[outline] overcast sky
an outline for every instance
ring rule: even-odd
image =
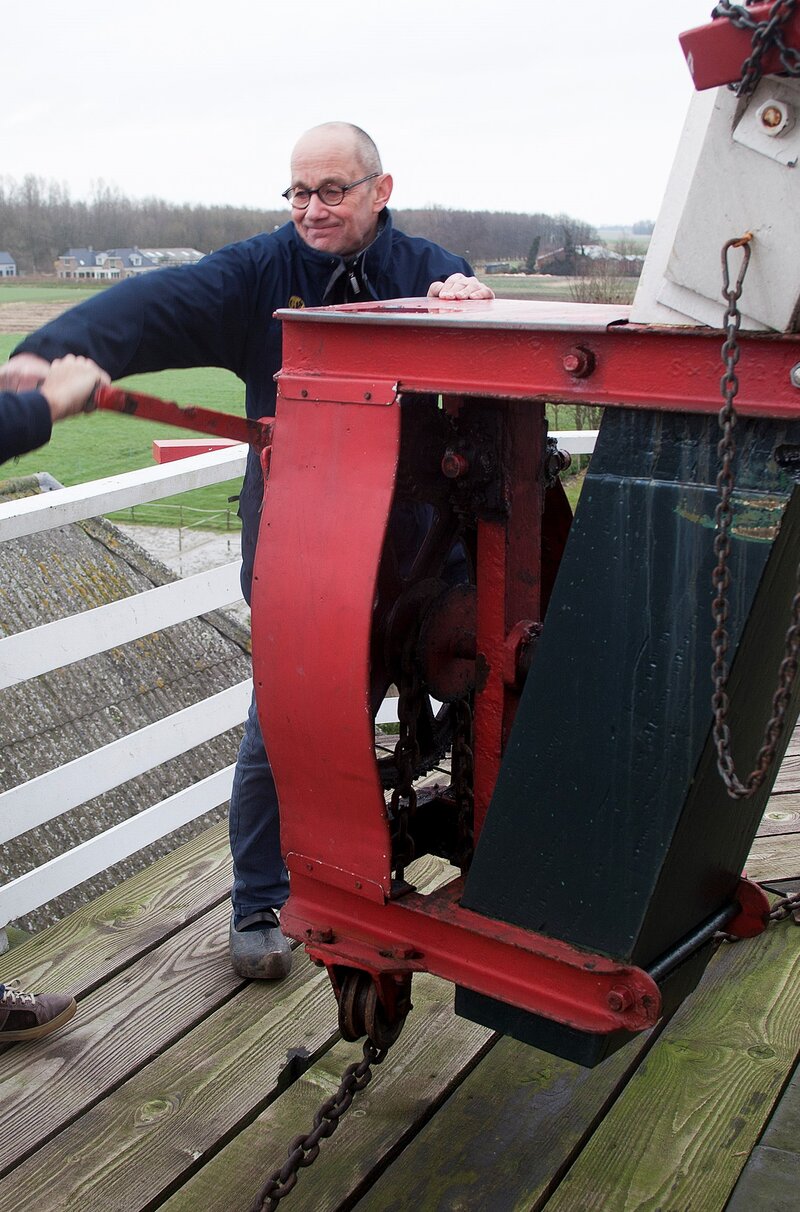
[[[178,202],[275,207],[288,184],[288,155],[299,132],[319,122],[339,118],[363,126],[375,139],[395,182],[394,205],[568,213],[597,225],[655,218],[693,87],[676,36],[708,20],[713,0],[305,0],[101,0],[5,0],[2,24],[3,65],[0,77],[0,175],[18,179],[29,173],[66,183],[73,198],[90,197],[93,183],[101,179],[131,197],[155,196]]]

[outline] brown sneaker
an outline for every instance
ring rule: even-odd
[[[75,999],[66,995],[31,994],[9,986],[0,986],[0,1043],[40,1039],[57,1030],[72,1018],[76,1011]]]

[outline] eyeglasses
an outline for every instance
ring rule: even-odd
[[[290,187],[280,195],[294,208],[304,210],[308,208],[312,196],[316,193],[324,205],[334,207],[340,205],[344,199],[345,194],[357,186],[381,175],[378,171],[344,186],[331,182],[326,183],[315,189],[306,189],[298,187]]]

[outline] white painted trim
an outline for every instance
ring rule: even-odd
[[[86,880],[226,801],[230,795],[234,766],[229,766],[193,785],[12,881],[0,889],[0,922],[5,923],[19,918]]]
[[[233,604],[241,600],[239,577],[241,561],[234,561],[220,567],[5,638],[0,641],[0,688],[5,688],[52,670],[118,646],[217,608]]]
[[[238,477],[244,472],[248,447],[240,445],[156,466],[8,502],[0,506],[0,541],[36,533],[138,504]]]
[[[248,679],[240,683],[0,794],[0,844],[61,815],[69,810],[102,794],[214,737],[243,722],[248,712],[252,693],[252,681]]]

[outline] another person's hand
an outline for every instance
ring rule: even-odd
[[[90,359],[70,354],[61,359],[57,359],[50,364],[43,379],[39,384],[39,389],[48,402],[53,423],[68,416],[82,411],[90,399],[97,384],[110,384],[110,376]]]
[[[428,297],[437,297],[443,299],[491,299],[495,297],[493,290],[487,285],[481,282],[475,277],[468,277],[460,273],[454,273],[444,282],[436,281],[431,284],[427,293]]]
[[[37,355],[26,353],[13,356],[8,362],[0,366],[0,390],[17,393],[34,390],[39,386],[45,377],[50,367],[50,363],[45,359]]]

